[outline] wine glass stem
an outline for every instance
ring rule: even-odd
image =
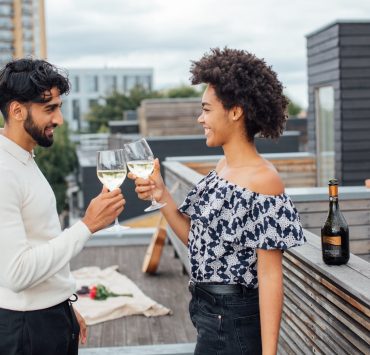
[[[119,227],[119,224],[118,217],[115,218],[115,224],[114,222],[115,227]]]
[[[156,201],[154,198],[153,194],[151,194],[151,204],[152,206],[156,205],[157,202]]]

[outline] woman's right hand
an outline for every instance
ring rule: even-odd
[[[136,186],[135,191],[137,194],[139,199],[146,200],[150,200],[152,196],[158,202],[162,202],[166,189],[163,179],[160,172],[160,167],[159,160],[155,158],[154,164],[154,168],[153,172],[148,179],[141,178],[137,176],[130,172],[129,172],[127,176],[134,181]]]

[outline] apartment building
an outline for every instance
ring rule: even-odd
[[[45,23],[44,0],[0,0],[0,67],[13,58],[18,58],[30,55],[40,58],[46,58],[46,44]]]
[[[85,68],[83,69],[68,69],[69,77],[71,84],[71,91],[68,96],[63,98],[63,111],[65,120],[68,121],[70,129],[75,130],[85,130],[88,126],[85,116],[93,105],[97,103],[103,103],[105,97],[116,91],[117,92],[128,94],[135,86],[140,86],[147,90],[152,90],[153,82],[153,68]]]

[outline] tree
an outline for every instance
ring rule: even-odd
[[[154,98],[163,97],[160,93],[153,91],[149,91],[139,86],[137,86],[131,90],[129,96],[122,93],[116,92],[109,96],[105,97],[105,104],[94,104],[86,117],[90,126],[90,131],[92,133],[105,131],[107,129],[109,121],[118,120],[122,120],[124,110],[135,110],[143,99],[150,98]]]
[[[91,133],[102,132],[106,132],[109,126],[108,121],[122,120],[124,110],[136,110],[140,105],[142,100],[152,98],[176,98],[199,97],[201,92],[190,86],[183,85],[162,92],[154,91],[149,91],[140,86],[136,86],[131,90],[129,96],[122,93],[116,92],[109,96],[105,97],[105,104],[97,104],[93,105],[86,117],[86,118],[89,123]]]
[[[194,87],[182,85],[183,86],[176,87],[168,90],[166,96],[169,98],[180,98],[195,97],[199,97],[201,94],[202,93],[194,88]]]
[[[302,110],[302,107],[298,104],[296,103],[288,97],[289,102],[288,109],[288,116],[290,117],[294,117],[298,115]]]
[[[56,197],[58,214],[60,213],[66,208],[67,184],[65,177],[73,171],[77,165],[77,159],[75,145],[70,141],[68,133],[68,128],[67,124],[65,124],[55,130],[54,143],[50,148],[44,148],[37,146],[35,149],[35,159],[39,167],[52,187]]]

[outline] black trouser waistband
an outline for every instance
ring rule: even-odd
[[[245,286],[240,284],[223,284],[203,282],[195,282],[191,280],[189,282],[189,290],[191,291],[197,289],[201,289],[216,295],[237,294],[247,294],[245,293],[256,291],[253,289],[249,289]]]
[[[256,289],[249,289],[243,285],[239,284],[219,284],[203,282],[195,282],[191,280],[189,282],[189,290],[192,294],[202,298],[206,299],[215,305],[216,301],[215,296],[222,295],[231,295],[233,294],[242,295],[254,294],[259,291]]]

